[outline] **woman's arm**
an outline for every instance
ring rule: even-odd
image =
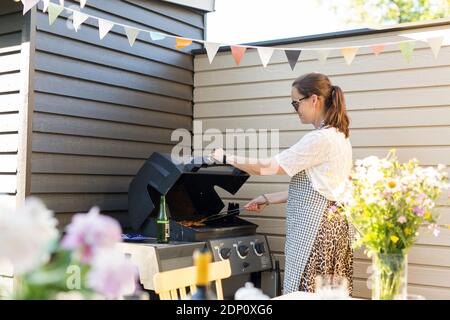
[[[263,210],[267,205],[272,204],[279,204],[284,203],[287,201],[288,195],[288,191],[281,191],[281,192],[266,194],[259,196],[251,201],[245,205],[244,206],[245,209],[249,211],[255,211],[259,212]]]
[[[279,204],[287,202],[288,196],[288,192],[287,190],[285,191],[277,192],[275,193],[265,194],[269,201],[269,204]]]
[[[247,158],[233,155],[226,154],[226,162],[239,169],[246,172],[251,175],[281,175],[286,173],[283,169],[274,158],[262,159]],[[213,157],[216,161],[222,161],[224,157],[224,150],[221,148],[214,150]]]

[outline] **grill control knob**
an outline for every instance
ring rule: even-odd
[[[260,255],[266,252],[265,246],[264,242],[258,242],[254,244],[254,249],[256,254]]]
[[[239,245],[238,248],[238,253],[243,257],[247,256],[247,255],[249,251],[249,247],[245,245]]]
[[[225,247],[220,249],[220,256],[224,259],[228,259],[231,255],[231,250],[232,249],[228,248]]]

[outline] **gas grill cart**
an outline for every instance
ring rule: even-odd
[[[219,187],[234,195],[249,178],[248,174],[227,164],[208,164],[204,158],[196,159],[187,164],[176,164],[172,162],[171,155],[155,152],[146,161],[130,184],[128,196],[129,215],[132,228],[138,234],[144,236],[141,241],[123,242],[120,246],[138,266],[143,287],[148,290],[153,290],[153,274],[194,265],[192,256],[195,249],[207,246],[212,253],[214,261],[229,259],[231,267],[231,277],[223,281],[224,299],[233,299],[234,292],[248,281],[252,282],[269,296],[273,297],[281,294],[280,289],[279,267],[275,269],[266,237],[256,233],[257,225],[239,217],[240,209],[239,204],[230,202],[224,211],[225,205],[213,187]],[[166,244],[156,244],[156,222],[161,194],[165,195],[170,223],[170,242]]]

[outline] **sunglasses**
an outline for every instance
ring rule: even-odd
[[[294,108],[297,113],[298,111],[298,109],[300,105],[300,102],[305,99],[310,98],[308,97],[305,97],[301,98],[297,100],[292,101],[291,104]]]

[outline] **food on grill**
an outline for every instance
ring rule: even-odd
[[[205,226],[204,220],[205,222],[206,218],[202,218],[204,219],[193,221],[195,220],[183,220],[178,222],[184,226],[189,227],[194,227]]]

